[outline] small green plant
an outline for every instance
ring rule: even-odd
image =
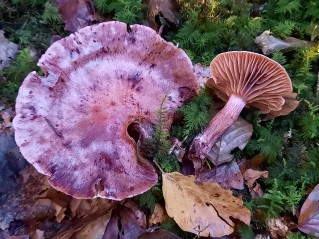
[[[0,88],[0,98],[6,98],[12,100],[14,99],[22,82],[24,79],[31,71],[38,70],[38,68],[36,65],[36,60],[35,56],[33,56],[29,48],[24,48],[26,49],[21,50],[19,54],[16,59],[12,62],[11,66],[0,73],[0,77],[1,77],[6,80],[2,84]]]
[[[44,23],[49,24],[51,28],[52,28],[56,31],[60,30],[62,26],[62,17],[59,12],[59,9],[54,5],[48,1],[48,2],[45,3],[44,8],[44,12],[43,12],[41,17]]]
[[[287,239],[314,239],[319,238],[311,235],[305,235],[300,232],[290,232],[289,234],[288,232]]]
[[[253,229],[252,227],[248,226],[245,224],[241,224],[240,226],[239,224],[238,231],[240,235],[240,238],[245,239],[249,239],[254,238],[254,234]]]
[[[163,196],[160,187],[157,185],[153,187],[148,191],[142,194],[135,197],[135,198],[139,203],[139,205],[148,209],[150,214],[151,214],[154,212],[155,204],[163,201]]]
[[[263,154],[269,161],[274,161],[277,157],[282,152],[284,140],[283,142],[283,133],[276,131],[273,130],[272,122],[269,122],[271,123],[267,123],[265,126],[259,125],[255,125],[254,127],[253,138],[251,139],[246,147],[246,150],[252,155],[259,153]]]
[[[152,139],[145,142],[145,149],[142,154],[151,161],[156,160],[164,172],[168,172],[179,171],[179,163],[177,159],[173,154],[169,154],[170,146],[171,148],[171,143],[169,129],[167,123],[168,123],[167,116],[167,111],[164,106],[164,104],[167,98],[167,94],[163,100],[157,114],[158,119]]]
[[[192,138],[197,134],[204,129],[209,121],[209,109],[213,101],[208,89],[203,87],[200,91],[199,95],[198,95],[189,103],[184,105],[180,110],[183,116],[184,120],[183,119],[184,124],[183,129],[183,137],[187,137]]]
[[[285,196],[281,190],[277,179],[274,179],[272,185],[271,189],[270,189],[264,194],[263,199],[265,199],[264,203],[260,205],[259,206],[260,209],[264,209],[266,218],[270,218],[278,216],[280,213],[284,211],[285,207]]]
[[[143,12],[143,4],[141,0],[132,1],[130,0],[94,0],[95,6],[96,4],[97,9],[102,15],[106,15],[110,14],[114,15],[114,19],[120,21],[127,22],[125,23],[131,24],[139,22],[141,20]]]

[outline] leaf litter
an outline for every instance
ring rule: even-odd
[[[242,200],[233,196],[231,191],[229,190],[222,189],[218,184],[206,182],[202,183],[196,181],[195,176],[185,176],[177,172],[162,174],[163,182],[163,192],[166,210],[169,216],[172,217],[182,230],[194,233],[199,236],[206,236],[219,237],[231,234],[234,230],[235,224],[231,218],[240,220],[249,226],[250,222],[250,211],[243,206]]]

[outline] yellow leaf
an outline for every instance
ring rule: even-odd
[[[234,230],[235,225],[231,218],[238,219],[249,225],[251,215],[249,210],[243,206],[242,200],[233,196],[231,191],[223,189],[218,185],[219,184],[206,182],[204,183],[196,182],[194,176],[185,176],[177,172],[171,173],[163,173],[163,193],[166,206],[166,210],[169,216],[172,217],[182,230],[194,233],[200,236],[204,236],[219,237],[231,234]]]

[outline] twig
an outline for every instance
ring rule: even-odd
[[[156,160],[153,160],[153,162],[158,168],[161,172],[162,174],[166,174],[165,173]]]

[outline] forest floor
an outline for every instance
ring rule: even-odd
[[[0,238],[160,238],[277,238],[302,239],[319,237],[319,24],[319,2],[315,0],[144,0],[81,0],[77,1],[57,0],[0,0]],[[30,72],[35,71],[41,75],[45,74],[37,65],[38,60],[56,42],[85,27],[111,21],[143,25],[153,29],[164,39],[185,51],[192,62],[195,74],[202,87],[198,94],[176,111],[172,125],[165,127],[168,113],[162,102],[156,113],[158,117],[152,137],[138,143],[141,154],[157,171],[159,181],[145,193],[119,201],[98,198],[92,199],[78,199],[57,190],[50,185],[49,177],[38,172],[22,155],[15,141],[12,122],[15,116],[15,100],[22,82]],[[243,51],[259,53],[281,64],[291,79],[296,96],[285,99],[285,107],[290,107],[289,114],[272,117],[264,116],[256,110],[244,109],[239,118],[219,139],[210,151],[211,155],[203,160],[193,160],[189,151],[194,138],[206,128],[209,122],[224,104],[217,90],[204,85],[211,76],[209,65],[218,54],[231,51]],[[141,140],[140,131],[136,137]]]

